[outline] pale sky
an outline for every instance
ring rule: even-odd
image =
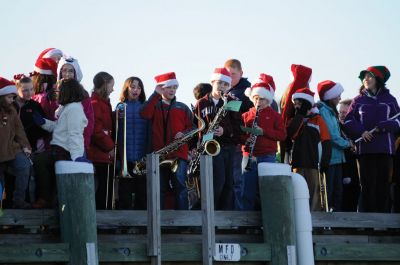
[[[345,90],[341,98],[351,98],[355,96],[361,83],[358,77],[360,71],[372,65],[386,65],[393,74],[386,85],[396,97],[400,100],[400,1],[392,0],[373,1],[369,0],[262,1],[207,0],[197,1],[184,0],[152,1],[124,1],[120,0],[106,1],[94,0],[44,1],[3,0],[0,4],[0,29],[1,35],[0,48],[0,75],[9,79],[16,73],[28,73],[32,71],[35,60],[41,51],[49,47],[56,47],[79,60],[84,76],[82,83],[91,92],[93,76],[100,71],[109,72],[115,79],[115,90],[111,96],[112,105],[116,104],[124,81],[127,77],[138,76],[143,80],[147,97],[153,92],[155,84],[153,77],[158,74],[175,71],[180,84],[177,94],[177,99],[189,105],[194,102],[193,87],[200,82],[208,82],[214,68],[223,66],[227,58],[238,58],[242,63],[245,77],[252,81],[262,72],[272,75],[277,86],[276,99],[290,82],[290,67],[291,63],[307,65],[313,69],[311,88],[315,91],[318,82],[329,79],[342,84]]]

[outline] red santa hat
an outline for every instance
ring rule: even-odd
[[[61,50],[54,48],[48,48],[46,49],[40,53],[39,58],[38,56],[38,60],[42,58],[51,58],[53,56],[58,56],[62,57],[63,56],[63,52]]]
[[[294,101],[296,99],[303,99],[309,102],[313,107],[314,103],[314,94],[316,93],[312,92],[309,88],[304,88],[297,90],[292,96],[292,101]]]
[[[57,64],[53,59],[47,58],[42,58],[37,60],[34,67],[34,71],[37,73],[47,75],[52,75],[57,76]]]
[[[328,80],[324,81],[319,83],[317,88],[319,96],[320,99],[325,101],[336,98],[342,94],[344,90],[341,84]]]
[[[215,68],[215,69],[211,77],[211,82],[216,81],[223,81],[229,83],[230,86],[232,80],[230,72],[225,68]]]
[[[258,82],[260,83],[256,83],[251,87],[247,88],[245,91],[245,95],[250,98],[251,101],[253,101],[254,96],[258,95],[261,98],[265,98],[268,102],[268,104],[271,104],[273,100],[275,91],[273,87],[269,84],[264,82]]]
[[[159,75],[158,75],[154,77],[157,83],[157,85],[163,85],[163,87],[176,86],[174,85],[179,86],[179,84],[176,78],[176,76],[175,72],[171,72]]]
[[[270,85],[274,90],[275,91],[276,89],[274,81],[272,76],[271,76],[267,74],[261,73],[257,81],[256,80],[257,84],[259,82],[264,82]]]
[[[17,94],[17,90],[15,84],[12,82],[2,77],[0,77],[0,96],[8,95],[9,94]]]

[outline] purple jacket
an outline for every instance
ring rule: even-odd
[[[388,89],[381,89],[376,96],[371,95],[365,88],[358,97],[353,99],[348,113],[345,119],[345,129],[347,133],[353,140],[359,138],[364,131],[370,130],[378,126],[384,129],[379,132],[374,132],[373,135],[374,136],[371,142],[359,141],[357,145],[357,150],[358,154],[394,154],[395,150],[395,140],[394,136],[400,129],[400,120],[399,118],[389,121],[388,120],[400,111],[400,109],[396,99],[390,94]]]

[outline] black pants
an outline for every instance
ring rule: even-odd
[[[146,193],[147,195],[146,184],[146,176],[138,176],[134,175],[133,178],[119,178],[119,186],[118,190],[119,192],[119,196],[118,209],[127,209],[144,210],[147,208]]]
[[[393,157],[386,154],[368,154],[364,155],[360,155],[358,162],[358,166],[361,186],[362,206],[363,211],[368,212],[389,212],[389,183],[391,176],[393,164]]]
[[[112,184],[113,176],[112,169],[113,171],[113,166],[112,164],[102,163],[93,163],[94,168],[95,172],[96,194],[95,192],[96,202],[96,209],[101,210],[106,209],[107,186],[107,179],[108,181],[108,194],[107,209],[111,209],[112,197]]]

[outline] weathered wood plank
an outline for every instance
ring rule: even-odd
[[[312,217],[313,227],[360,228],[400,228],[400,214],[366,213],[353,213],[335,212],[331,213],[319,212],[312,212]],[[58,227],[58,221],[57,212],[54,210],[22,210],[4,209],[3,215],[0,219],[0,225],[11,226],[19,225],[24,226],[43,226]],[[146,211],[106,211],[102,210],[97,212],[97,223],[99,227],[126,226],[147,226],[147,215]],[[242,227],[257,227],[261,226],[261,212],[215,211],[215,226],[233,227],[237,226]],[[161,226],[201,226],[201,211],[183,211],[163,210],[161,213]]]
[[[69,244],[60,243],[56,244],[14,244],[0,245],[0,263],[9,262],[7,263],[24,262],[68,262],[70,257]]]
[[[159,159],[159,155],[153,153],[147,155],[146,163],[147,173],[147,210],[147,219],[148,245],[147,253],[151,258],[151,264],[157,265],[161,265],[161,248],[160,209],[160,180]]]
[[[213,182],[213,169],[212,160],[211,156],[206,156],[202,155],[200,159],[200,164],[201,190],[201,198],[202,220],[202,231],[203,235],[202,244],[202,249],[203,265],[213,265],[213,258],[215,250],[215,234],[214,211],[214,205]]]
[[[313,212],[312,217],[313,227],[331,227],[362,228],[400,228],[400,214],[386,213],[357,213],[339,212],[327,213],[317,212]]]
[[[400,261],[400,244],[361,244],[315,244],[315,260],[346,261]]]
[[[99,243],[99,256],[101,262],[120,261],[118,262],[137,261],[148,261],[151,259],[147,255],[146,244],[115,244]],[[200,243],[169,243],[167,244],[162,244],[161,249],[163,255],[161,256],[162,261],[202,261],[202,247]],[[270,254],[270,246],[266,244],[241,244],[242,253],[241,260],[246,261],[269,261],[271,257]]]

